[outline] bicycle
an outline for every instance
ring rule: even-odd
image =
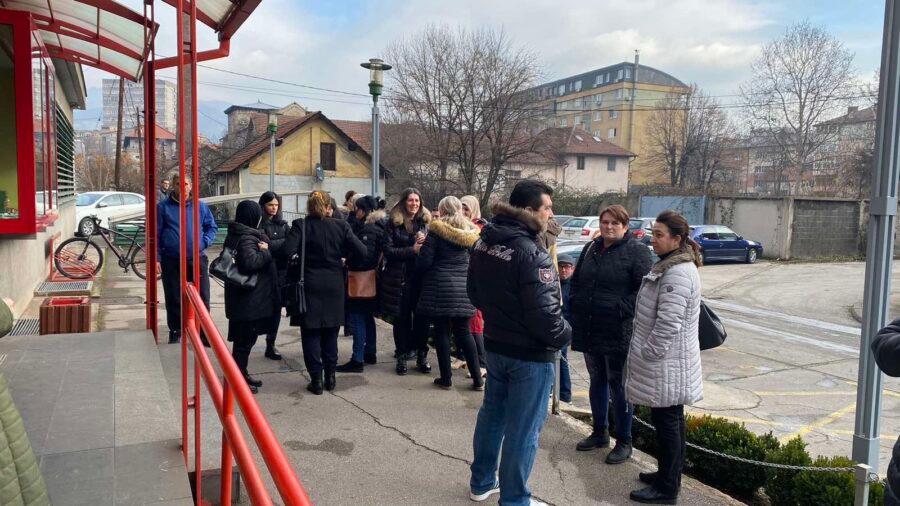
[[[130,268],[140,279],[146,279],[146,267],[147,261],[144,247],[138,243],[137,239],[144,235],[144,225],[138,226],[132,236],[102,227],[99,219],[92,216],[94,224],[93,233],[89,236],[74,237],[62,242],[54,253],[54,261],[57,271],[64,276],[73,279],[85,279],[93,277],[103,267],[104,257],[103,252],[100,246],[92,240],[93,236],[99,235],[118,260],[118,265],[127,273]],[[121,239],[129,242],[128,248],[124,251],[116,245],[114,239]],[[157,262],[156,279],[160,279],[161,273]]]

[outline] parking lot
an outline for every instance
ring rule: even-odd
[[[710,414],[743,423],[757,433],[771,432],[780,439],[786,440],[798,435],[808,442],[811,455],[850,455],[854,424],[860,324],[852,315],[861,313],[865,263],[789,263],[761,262],[756,264],[713,264],[701,268],[704,297],[724,321],[728,332],[728,340],[722,347],[702,353],[705,399],[689,411],[698,414]],[[885,471],[893,443],[900,432],[900,380],[886,377],[881,419],[881,474]],[[588,409],[586,372],[581,354],[570,353],[573,370],[573,405]],[[900,316],[900,298],[895,291],[892,315]],[[896,278],[900,264],[895,263],[894,272]]]

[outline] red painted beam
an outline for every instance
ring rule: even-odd
[[[197,15],[197,19],[216,31],[219,31],[219,26],[218,22],[198,8]],[[183,13],[188,14],[190,13],[191,5],[191,1],[185,0],[182,2],[183,6]],[[178,4],[177,0],[162,0],[167,4],[178,9]]]
[[[98,60],[94,57],[75,51],[68,49],[64,49],[52,44],[45,44],[50,56],[100,69],[132,81],[136,81],[136,76],[130,74],[125,71],[107,63]]]
[[[202,51],[197,53],[198,62],[202,62],[229,56],[230,48],[230,39],[226,39],[219,42],[219,48],[212,50]],[[177,66],[179,63],[178,56],[172,57],[162,58],[154,61],[154,68],[159,69],[168,68]],[[184,63],[190,63],[191,59],[187,54],[184,59]]]
[[[246,20],[259,5],[262,0],[241,0],[236,3],[224,21],[220,30],[220,36],[227,38],[231,38],[234,34],[242,25]]]
[[[57,34],[74,38],[87,42],[97,44],[107,49],[121,53],[136,60],[143,60],[143,55],[138,52],[102,35],[98,36],[95,32],[87,32],[83,28],[73,24],[58,20],[54,21],[40,14],[32,14],[33,18],[38,21],[38,29],[52,32]]]

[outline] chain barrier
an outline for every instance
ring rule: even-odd
[[[829,467],[801,466],[760,461],[731,455],[706,448],[691,442],[686,442],[686,446],[698,451],[722,458],[742,463],[777,469],[796,471],[827,472],[844,473],[855,473],[856,467]],[[584,381],[590,382],[590,379],[583,376],[574,368],[569,360],[560,354],[560,359],[566,362],[569,367],[569,371]],[[632,415],[634,420],[646,428],[655,431],[653,425],[647,422],[636,415]],[[871,483],[880,481],[880,477],[875,473],[869,472],[867,476],[867,481]]]

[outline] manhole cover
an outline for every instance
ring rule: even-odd
[[[144,303],[143,298],[138,296],[125,296],[123,297],[101,297],[93,300],[97,303],[101,305],[140,305]]]

